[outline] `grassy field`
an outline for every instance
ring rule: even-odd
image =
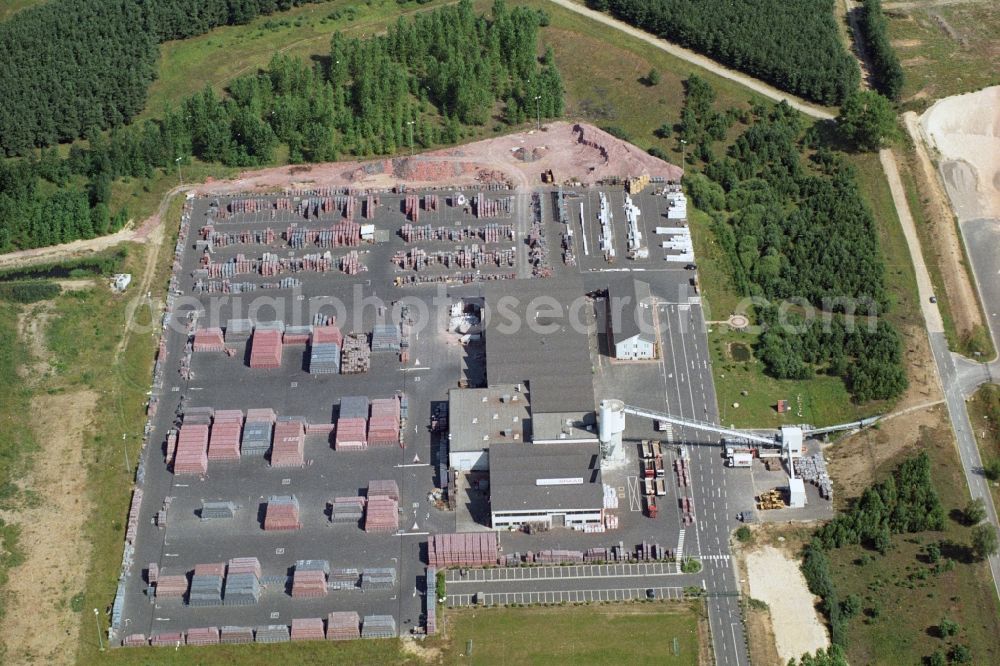
[[[22,10],[33,6],[41,4],[47,0],[4,0],[0,5],[0,21],[6,20],[18,12]]]
[[[1000,6],[992,2],[972,2],[947,6],[932,7],[930,0],[917,9],[887,9],[889,37],[901,61],[906,78],[901,98],[910,108],[922,108],[934,100],[1000,83],[1000,47],[996,38],[1000,31]]]
[[[447,615],[448,637],[442,648],[443,664],[499,665],[504,664],[578,664],[582,665],[617,664],[639,665],[644,664],[698,664],[700,606],[695,602],[609,605],[572,607],[496,608],[452,612]],[[471,640],[471,653],[467,651]]]
[[[903,455],[911,455],[918,450],[927,451],[932,461],[932,478],[946,511],[952,514],[943,531],[894,536],[892,549],[884,556],[861,547],[847,547],[830,551],[833,575],[841,600],[852,594],[861,597],[863,612],[848,622],[848,663],[893,665],[915,664],[936,651],[947,652],[953,644],[962,644],[971,648],[975,665],[1000,662],[1000,645],[995,638],[1000,632],[1000,618],[989,570],[985,563],[969,561],[965,548],[970,540],[970,528],[955,519],[955,510],[966,506],[969,496],[947,421],[935,429],[924,429],[919,440]],[[952,570],[936,570],[923,551],[924,545],[940,541],[943,558],[954,558],[956,562]],[[945,639],[938,635],[937,626],[944,617],[956,621],[961,628],[957,636]],[[901,461],[902,456],[883,464],[875,475],[880,480]]]

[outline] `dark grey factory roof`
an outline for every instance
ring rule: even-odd
[[[655,343],[655,335],[653,324],[651,291],[648,283],[632,278],[624,282],[615,282],[609,285],[609,304],[613,337],[615,343],[637,336],[643,341]]]
[[[517,392],[514,385],[496,385],[489,388],[471,389],[456,388],[449,391],[449,449],[454,452],[478,451],[490,448],[495,443],[509,443],[522,441],[531,434],[524,431],[529,427],[528,399],[523,392]]]
[[[599,448],[597,444],[511,444],[494,446],[490,452],[490,499],[492,512],[599,509],[603,508],[603,486],[601,478]],[[582,477],[585,483],[577,485],[537,485],[537,479],[569,478]]]
[[[595,406],[589,332],[574,320],[589,321],[589,304],[579,305],[578,299],[586,298],[580,279],[550,279],[520,282],[515,293],[495,287],[484,289],[488,318],[485,336],[487,359],[487,377],[490,385],[530,382],[532,412],[580,412],[593,410]]]

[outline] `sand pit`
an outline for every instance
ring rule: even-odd
[[[805,653],[828,647],[829,641],[826,629],[815,609],[816,598],[809,591],[804,577],[799,568],[799,563],[774,546],[765,546],[746,555],[746,565],[751,597],[768,603],[770,611],[778,654],[784,663]]]
[[[542,173],[552,169],[557,183],[572,182],[592,184],[605,179],[647,175],[678,181],[682,174],[681,169],[655,157],[591,125],[559,121],[545,125],[543,130],[518,133],[407,157],[298,166],[288,166],[240,174],[235,180],[210,181],[195,188],[199,194],[220,194],[287,187],[307,189],[316,187],[389,188],[401,184],[411,187],[458,186],[503,181],[517,188],[540,186]]]
[[[1000,86],[994,86],[977,92],[942,99],[927,110],[921,118],[923,129],[931,144],[940,154],[940,166],[947,190],[960,221],[987,218],[1000,218]]]

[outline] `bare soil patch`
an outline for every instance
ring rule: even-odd
[[[768,604],[774,634],[775,647],[781,663],[829,645],[829,638],[825,627],[815,608],[818,599],[809,591],[797,558],[771,545],[765,545],[757,549],[747,552],[745,556],[747,578],[752,597]]]
[[[17,332],[20,338],[27,344],[30,354],[30,359],[26,359],[24,363],[18,367],[18,374],[31,385],[35,385],[43,378],[51,374],[54,368],[50,362],[51,356],[44,343],[44,336],[48,323],[52,319],[51,302],[39,302],[22,309],[18,316]]]
[[[435,663],[439,661],[441,654],[441,649],[434,647],[428,647],[413,638],[407,637],[401,638],[402,651],[406,654],[411,655],[426,663]]]
[[[891,43],[893,47],[898,48],[910,48],[920,46],[922,43],[922,41],[918,39],[902,39],[898,40],[893,40]]]
[[[31,409],[40,448],[34,457],[33,471],[21,484],[39,499],[38,504],[5,514],[4,519],[21,526],[20,544],[25,554],[25,562],[11,571],[7,589],[9,605],[0,630],[9,663],[72,664],[75,656],[67,646],[76,644],[81,615],[71,609],[73,595],[81,592],[88,561],[88,550],[82,531],[75,528],[89,510],[85,492],[86,471],[82,451],[82,439],[97,401],[97,394],[89,390],[57,395],[40,395],[33,400]]]

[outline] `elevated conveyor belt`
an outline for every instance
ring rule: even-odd
[[[624,413],[636,416],[662,421],[679,426],[686,427],[727,437],[756,443],[772,447],[781,447],[781,442],[778,436],[769,437],[745,431],[727,428],[710,423],[689,419],[685,419],[628,405],[624,406]]]

